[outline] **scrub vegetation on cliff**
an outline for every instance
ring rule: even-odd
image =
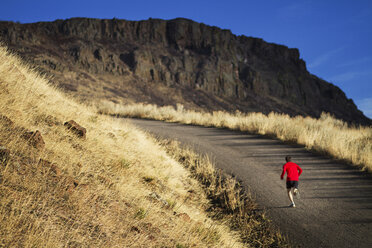
[[[155,105],[141,104],[121,105],[106,101],[99,105],[100,111],[107,114],[125,117],[130,117],[151,119],[212,127],[226,128],[275,137],[281,140],[298,144],[303,145],[307,148],[353,164],[367,170],[372,171],[372,127],[353,127],[342,121],[334,118],[329,114],[323,113],[319,119],[299,116],[293,117],[283,114],[271,113],[267,115],[260,113],[251,113],[245,114],[240,112],[232,113],[221,111],[210,113],[185,110],[182,105],[161,107]]]
[[[48,81],[7,51],[5,47],[0,47],[0,247],[238,247],[287,246],[284,239],[268,225],[269,221],[261,214],[252,214],[250,219],[246,221],[244,233],[237,228],[232,232],[223,219],[217,220],[211,217],[211,203],[207,198],[214,191],[198,183],[195,175],[169,156],[160,144],[123,120],[97,114],[95,109],[80,104],[49,85]],[[223,200],[233,207],[229,213],[234,213],[236,208],[233,196],[229,204],[228,194],[233,195],[240,190],[234,186],[233,191],[220,187],[219,191]],[[72,129],[68,130],[63,123],[70,120],[74,120],[86,129],[85,138],[77,135]],[[197,158],[189,160],[200,165],[206,164]],[[204,171],[214,170],[209,163]]]

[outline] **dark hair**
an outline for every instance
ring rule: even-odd
[[[292,156],[286,156],[285,159],[287,162],[290,162],[292,158],[290,157]]]

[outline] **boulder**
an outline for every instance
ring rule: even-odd
[[[27,140],[30,145],[38,149],[42,149],[45,147],[45,143],[43,139],[40,131],[36,130],[35,132],[25,132],[22,136],[23,138]]]
[[[85,128],[81,126],[73,120],[71,120],[69,121],[64,123],[64,126],[68,127],[66,128],[68,129],[74,133],[79,137],[85,139],[86,137],[86,130]]]

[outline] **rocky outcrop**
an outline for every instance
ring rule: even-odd
[[[186,107],[193,108],[197,107],[210,110],[224,109],[230,111],[238,110],[246,112],[257,111],[267,113],[271,111],[287,113],[293,115],[299,114],[317,117],[324,111],[350,122],[371,124],[371,120],[364,116],[339,88],[309,73],[304,62],[300,57],[298,49],[290,49],[285,46],[269,43],[257,38],[233,35],[230,31],[180,18],[171,20],[150,19],[146,21],[107,20],[76,18],[74,19],[28,24],[18,24],[10,22],[0,22],[0,36],[3,41],[22,56],[36,63],[47,72],[53,74],[63,88],[87,99],[92,97],[124,102],[141,101],[163,105],[168,104],[183,103]]]

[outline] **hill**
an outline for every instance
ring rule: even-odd
[[[46,74],[51,75],[59,86],[85,100],[96,101],[104,99],[119,103],[130,103],[137,102],[152,103],[163,106],[181,103],[188,109],[205,110],[218,110],[268,113],[272,111],[280,113],[318,117],[324,112],[330,113],[339,119],[358,124],[370,125],[372,123],[339,88],[309,73],[304,62],[300,57],[298,49],[291,49],[285,46],[265,42],[261,39],[243,36],[237,36],[226,30],[181,18],[170,20],[150,19],[145,21],[107,20],[80,18],[28,24],[21,24],[10,22],[0,22],[0,39],[24,58],[38,65]]]
[[[287,246],[285,240],[274,230],[264,214],[255,211],[253,202],[242,211],[242,194],[235,187],[236,181],[231,178],[224,181],[216,177],[211,163],[182,150],[178,152],[179,160],[190,164],[185,167],[169,156],[163,145],[123,120],[97,114],[95,109],[78,103],[54,87],[44,78],[17,57],[9,53],[5,47],[0,46],[0,247],[204,247],[242,247],[246,242],[251,246]],[[223,213],[212,210],[213,204],[210,198],[236,207],[224,208],[230,216],[238,216],[234,220],[234,231],[230,230]],[[210,187],[199,185],[197,178],[208,183]],[[238,217],[245,221],[241,225],[237,224]],[[211,217],[217,213],[221,222]],[[239,205],[239,210],[232,211]]]

